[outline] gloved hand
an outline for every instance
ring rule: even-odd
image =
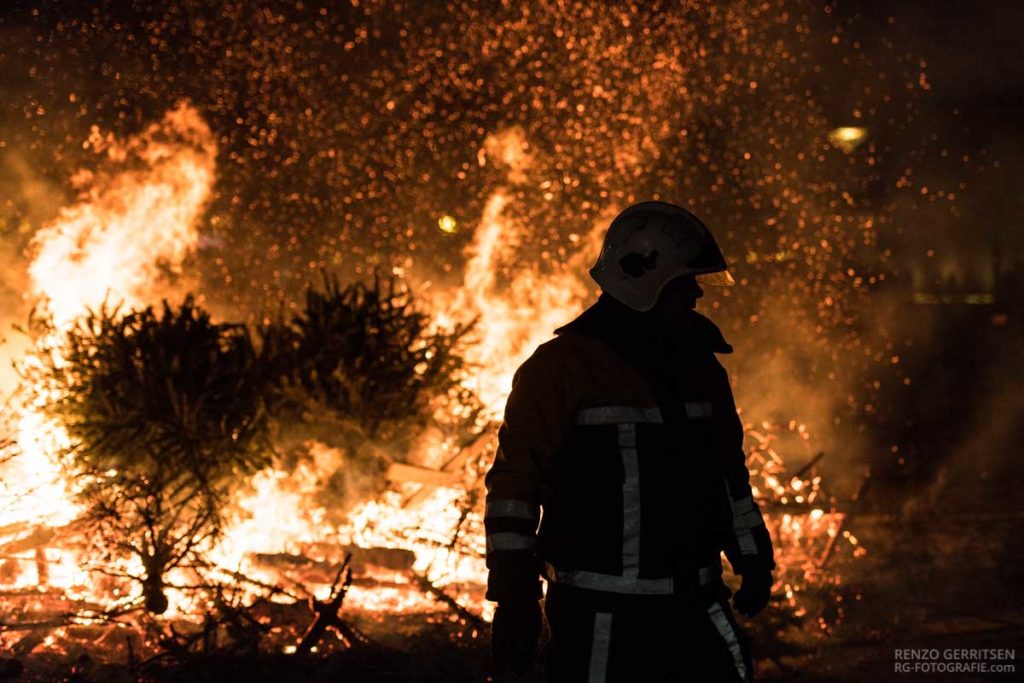
[[[736,611],[748,617],[753,617],[758,613],[768,604],[773,580],[771,570],[761,569],[743,575],[740,587],[733,597],[733,605]]]
[[[500,602],[495,612],[492,627],[492,649],[496,671],[510,670],[520,677],[531,668],[535,660],[536,650],[542,627],[542,616],[539,602],[535,600],[529,600],[522,602]]]

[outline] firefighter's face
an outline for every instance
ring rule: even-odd
[[[654,309],[660,317],[667,322],[672,322],[682,319],[692,310],[696,308],[697,300],[703,296],[704,292],[696,280],[695,275],[677,277],[665,285]]]

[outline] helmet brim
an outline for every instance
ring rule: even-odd
[[[695,276],[697,282],[702,285],[720,286],[727,287],[734,286],[736,283],[730,272],[726,270],[716,272],[699,274]]]

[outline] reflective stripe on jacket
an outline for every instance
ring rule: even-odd
[[[774,567],[771,543],[749,485],[741,430],[726,372],[713,353],[731,351],[712,322],[695,313],[684,329],[668,330],[605,297],[543,345],[517,370],[499,434],[499,447],[487,478],[486,528],[489,600],[533,599],[540,596],[539,576],[617,593],[654,594],[674,592],[681,577],[707,579],[721,569],[718,559],[723,549],[736,572]]]

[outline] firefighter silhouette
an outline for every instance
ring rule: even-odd
[[[768,603],[774,565],[770,538],[751,492],[742,443],[743,434],[726,373],[715,354],[732,352],[716,325],[694,310],[704,284],[733,285],[724,257],[707,227],[684,208],[661,202],[646,202],[627,208],[610,224],[599,259],[589,273],[603,290],[598,301],[540,346],[516,373],[499,432],[499,447],[487,476],[486,527],[489,600],[496,601],[492,643],[498,680],[537,672],[537,644],[542,630],[541,577],[548,582],[543,611],[550,633],[540,658],[545,680],[560,683],[618,681],[752,681],[754,672],[745,637],[735,622],[722,576],[721,552],[743,581],[732,602],[736,610],[752,617]]]

